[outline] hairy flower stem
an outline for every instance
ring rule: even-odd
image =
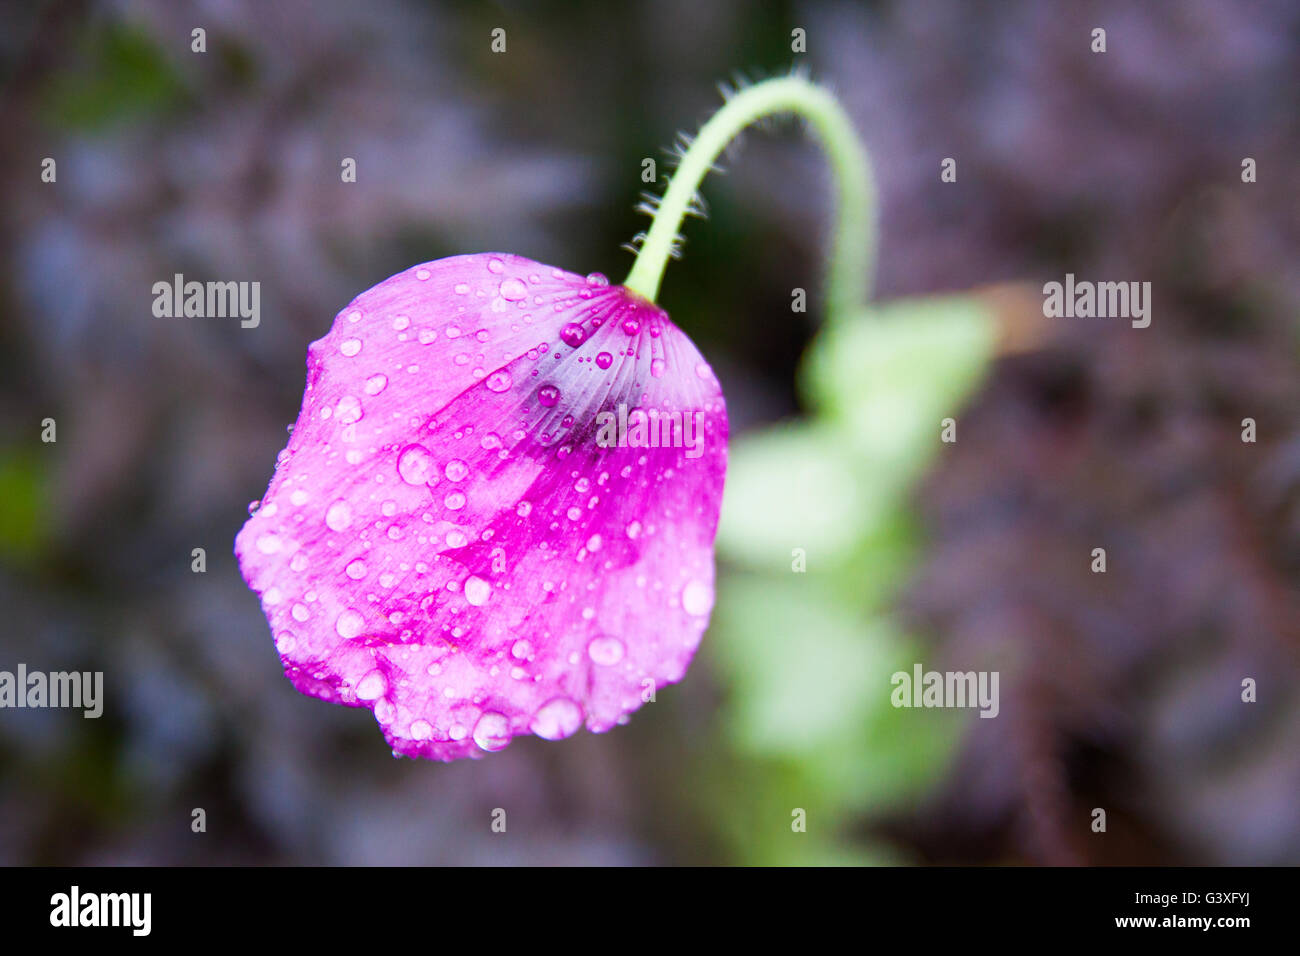
[[[653,222],[624,285],[654,302],[679,229],[704,176],[730,141],[750,124],[771,115],[791,113],[807,119],[829,158],[836,181],[837,201],[835,233],[828,277],[827,312],[833,318],[865,305],[870,288],[876,226],[875,188],[868,154],[842,107],[829,91],[797,75],[762,81],[735,94],[709,119],[687,150],[653,218]]]

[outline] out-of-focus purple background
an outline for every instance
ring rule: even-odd
[[[782,861],[792,807],[816,802],[807,765],[752,756],[731,737],[744,692],[710,639],[686,679],[616,732],[553,744],[528,738],[487,759],[444,766],[393,760],[369,714],[300,697],[283,678],[266,623],[230,552],[249,501],[262,494],[301,398],[306,348],[355,294],[413,263],[465,252],[506,250],[573,271],[625,276],[642,164],[716,107],[715,83],[741,69],[757,79],[800,64],[839,93],[872,152],[882,197],[878,298],[998,287],[1010,338],[962,417],[960,440],[938,457],[914,492],[917,554],[894,602],[935,667],[992,648],[1009,659],[999,720],[967,722],[906,800],[836,803],[833,845],[850,862],[1293,863],[1300,861],[1300,98],[1300,7],[1292,2],[938,2],[425,4],[388,2],[157,2],[11,4],[2,29],[0,344],[0,669],[103,670],[107,702],[99,721],[60,711],[0,710],[0,863],[672,863]],[[822,311],[791,315],[791,288],[818,288],[830,193],[822,156],[788,127],[753,133],[705,188],[711,218],[687,224],[685,259],[670,265],[660,301],[719,371],[737,434],[803,412],[794,374]],[[1071,271],[1081,278],[1153,282],[1152,327],[1041,317],[1039,288]],[[261,326],[242,330],[235,319],[155,319],[151,286],[174,275],[261,283]],[[867,749],[835,758],[872,778]],[[1106,543],[1108,574],[1090,574],[1088,553]],[[494,807],[509,808],[509,834],[489,830]],[[1092,808],[1108,809],[1108,834],[1090,833]],[[939,182],[942,158],[958,158],[958,182]],[[1240,702],[1242,678],[1258,680],[1258,703]],[[341,158],[357,159],[357,183],[340,182]],[[192,548],[207,549],[207,573],[191,573]],[[42,158],[57,159],[57,183],[41,182]],[[807,54],[791,53],[791,29],[806,30]],[[1092,28],[1107,29],[1107,52],[1090,51]],[[1244,417],[1257,421],[1258,442],[1239,440]],[[191,52],[193,28],[207,30],[207,53]],[[40,441],[44,418],[57,420],[57,443]],[[1255,159],[1259,181],[1242,183],[1243,158]],[[507,52],[491,52],[493,28],[506,29]],[[207,811],[207,833],[190,832],[196,807]]]

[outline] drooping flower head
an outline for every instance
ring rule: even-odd
[[[337,316],[330,333],[310,346],[304,405],[266,493],[235,541],[242,573],[261,600],[288,677],[301,692],[337,703],[371,708],[396,754],[447,760],[500,749],[521,733],[559,740],[585,726],[600,733],[623,721],[659,688],[682,678],[707,625],[713,602],[713,549],[726,465],[727,418],[720,385],[696,348],[660,308],[628,289],[503,253],[451,257],[413,267],[362,293]]]

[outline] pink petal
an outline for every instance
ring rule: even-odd
[[[727,419],[720,386],[696,348],[660,309],[625,289],[513,256],[483,254],[442,259],[401,272],[359,296],[338,315],[330,332],[310,347],[303,408],[262,503],[236,538],[243,576],[261,598],[289,679],[304,693],[347,705],[371,707],[395,753],[447,760],[502,748],[519,733],[559,739],[580,728],[605,732],[685,671],[707,625],[713,601],[713,548],[726,464]],[[702,430],[669,432],[677,447],[601,447],[598,438],[620,406],[683,413]]]

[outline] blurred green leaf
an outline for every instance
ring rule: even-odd
[[[44,490],[46,478],[41,459],[31,453],[11,451],[0,455],[0,556],[10,560],[29,562],[41,553],[45,546],[49,527],[47,502]]]
[[[165,112],[178,104],[184,92],[181,81],[152,38],[139,29],[123,23],[94,28],[82,41],[84,67],[53,74],[42,96],[51,124],[74,129],[99,130],[117,123],[147,115]]]
[[[705,826],[724,840],[733,862],[749,865],[790,865],[839,866],[887,865],[900,862],[885,846],[850,833],[854,818],[834,808],[839,794],[827,794],[802,761],[764,759],[753,756],[705,763],[694,770],[692,793],[706,815]],[[804,828],[794,828],[798,813]]]
[[[996,326],[985,306],[969,297],[945,297],[895,302],[826,326],[806,358],[800,380],[815,416],[742,436],[733,442],[718,541],[727,562],[707,645],[729,698],[723,727],[735,762],[723,774],[746,798],[732,803],[721,828],[746,863],[821,864],[887,862],[887,851],[861,837],[845,837],[856,820],[913,799],[937,781],[951,759],[964,719],[948,711],[893,708],[891,676],[918,661],[918,653],[884,609],[912,567],[917,537],[907,504],[911,487],[940,446],[941,419],[956,416],[993,358]],[[793,833],[790,814],[797,807],[809,817],[808,833]],[[795,549],[801,549],[803,574],[792,567]]]
[[[709,642],[718,673],[725,678],[730,694],[726,725],[736,751],[756,757],[797,760],[833,809],[862,808],[898,799],[931,782],[953,740],[954,720],[929,720],[926,712],[895,710],[890,701],[892,673],[910,668],[916,654],[884,616],[865,617],[827,591],[816,577],[786,573],[785,577],[734,574],[720,591]]]
[[[938,448],[941,419],[958,415],[965,400],[979,383],[993,356],[996,337],[995,318],[984,304],[967,296],[947,296],[895,301],[827,326],[811,345],[799,381],[808,401],[831,421],[844,425],[850,451],[876,480],[894,483],[914,480]]]
[[[789,574],[784,578],[748,575],[731,576],[715,610],[710,642],[734,694],[729,716],[733,736],[743,750],[771,756],[797,755],[859,734],[865,728],[872,695],[864,692],[875,682],[888,689],[888,675],[896,669],[895,647],[880,635],[866,635],[859,616],[827,595],[816,577]]]
[[[814,547],[819,560],[831,564],[852,552],[865,529],[879,522],[887,506],[878,487],[859,482],[841,432],[806,422],[793,422],[738,438],[729,451],[729,466],[719,530],[719,547],[731,558],[750,567],[790,571],[793,549]]]

